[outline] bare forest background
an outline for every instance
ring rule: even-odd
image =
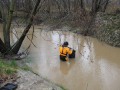
[[[88,35],[96,37],[103,41],[110,44],[114,46],[120,46],[120,0],[0,0],[0,22],[2,23],[3,27],[3,35],[4,39],[2,40],[0,37],[0,51],[2,55],[6,55],[17,54],[29,30],[33,24],[37,24],[38,25],[42,23],[51,25],[53,30],[61,26],[67,25],[72,27],[71,31],[78,33],[80,33],[83,35],[88,36]],[[22,34],[17,41],[17,42],[11,45],[10,40],[10,32],[12,28],[11,27],[13,24],[18,26],[23,24],[25,28]],[[75,29],[77,26],[78,30]]]

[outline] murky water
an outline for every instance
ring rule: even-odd
[[[27,59],[31,61],[29,63],[34,72],[35,72],[57,84],[58,84],[69,90],[120,90],[120,48],[118,48],[112,47],[101,42],[100,42],[96,39],[88,37],[84,37],[73,33],[68,32],[54,31],[39,30],[37,26],[35,29],[33,41],[34,45],[32,44],[30,50],[29,48],[30,53]],[[65,41],[69,41],[69,46],[75,49],[76,51],[76,58],[69,61],[69,63],[60,61],[59,58],[59,45]],[[30,42],[30,41],[27,37],[23,44],[22,49],[23,51],[27,47]],[[12,42],[16,42],[15,34],[12,34],[11,37]],[[32,36],[32,31],[31,29],[31,33],[27,34],[30,39]],[[19,28],[18,34],[20,34],[21,30]]]

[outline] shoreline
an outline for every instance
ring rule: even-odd
[[[57,85],[53,83],[48,80],[43,78],[43,77],[37,75],[29,71],[27,71],[19,70],[17,74],[19,78],[16,80],[18,81],[14,82],[18,84],[18,88],[15,90],[65,90],[63,89]]]

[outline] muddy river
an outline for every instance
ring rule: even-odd
[[[120,48],[118,48],[112,47],[102,42],[101,42],[94,38],[81,36],[70,32],[59,31],[57,30],[53,31],[49,31],[48,27],[42,28],[37,26],[34,30],[34,36],[33,34],[32,36],[32,31],[28,34],[28,38],[26,38],[22,46],[21,50],[25,50],[25,48],[29,46],[30,40],[33,36],[33,40],[34,46],[32,43],[29,50],[29,54],[27,58],[29,64],[33,71],[38,74],[42,76],[63,87],[68,90],[120,90]],[[69,43],[69,47],[70,47],[76,50],[76,58],[74,59],[70,59],[69,62],[64,62],[60,61],[59,56],[59,45],[63,43],[64,41],[68,41]],[[15,33],[16,34],[20,35],[23,29],[24,28],[22,28],[17,31],[17,34],[14,30],[12,35],[11,33],[11,43],[15,42],[17,40],[15,36]],[[61,29],[58,30],[65,30],[69,29],[65,27]],[[1,35],[2,31],[1,33],[0,31],[0,37]]]

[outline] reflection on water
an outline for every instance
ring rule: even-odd
[[[70,62],[68,62],[60,61],[60,71],[65,75],[67,75],[68,74],[70,70],[73,66],[75,64],[75,60],[73,59],[74,60],[70,60]]]
[[[118,48],[112,47],[100,42],[97,40],[93,38],[88,37],[84,37],[73,33],[68,32],[56,31],[48,31],[44,30],[42,31],[36,28],[35,30],[33,42],[36,46],[35,48],[33,44],[30,49],[30,54],[27,59],[31,61],[30,65],[33,70],[37,73],[50,80],[56,83],[61,85],[69,90],[120,90],[120,84],[119,86],[120,80],[120,48]],[[65,41],[69,41],[69,46],[75,49],[76,51],[76,58],[70,61],[69,63],[63,62],[59,60],[59,45]],[[27,47],[30,42],[27,37],[22,46],[21,50],[23,50]],[[12,42],[16,42],[15,37],[12,33],[11,38]],[[31,38],[31,31],[28,35],[29,38]],[[20,34],[21,29],[19,29],[18,33]]]

